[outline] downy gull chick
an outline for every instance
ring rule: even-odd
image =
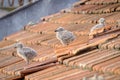
[[[74,41],[76,37],[75,36],[72,32],[69,31],[64,29],[63,27],[60,27],[55,30],[56,34],[56,38],[64,45],[69,45],[69,43],[73,41],[73,39]]]
[[[0,48],[0,51],[8,49],[13,47],[16,48],[17,52],[17,55],[26,61],[26,64],[29,64],[29,61],[33,59],[33,58],[37,56],[37,52],[33,49],[29,47],[25,47],[21,42],[18,42],[14,44],[6,47]]]
[[[15,47],[17,48],[17,55],[24,59],[28,65],[29,63],[29,61],[33,59],[33,58],[37,56],[37,52],[33,49],[29,47],[24,47],[24,45],[23,44],[19,42],[20,43],[17,43]]]
[[[100,22],[94,26],[90,29],[90,33],[97,29],[99,29],[105,27],[105,19],[104,18],[100,18],[98,22]]]

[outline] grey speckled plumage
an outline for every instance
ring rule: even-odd
[[[28,65],[29,63],[29,61],[33,59],[33,58],[37,56],[37,52],[33,49],[28,47],[23,47],[25,46],[21,43],[17,43],[15,47],[17,48],[17,52],[18,56],[19,56],[25,60]]]
[[[8,49],[13,47],[17,48],[17,55],[25,60],[28,65],[29,63],[29,61],[33,59],[33,58],[37,56],[37,52],[33,49],[29,47],[25,47],[22,43],[18,42],[14,44],[3,48],[0,48],[0,51]]]
[[[100,22],[94,26],[90,29],[90,33],[92,33],[94,30],[99,29],[105,26],[105,19],[104,18],[100,18],[98,22]]]
[[[60,27],[55,30],[56,34],[56,38],[64,45],[69,45],[69,43],[73,41],[73,39],[74,41],[76,37],[75,36],[72,32],[69,31],[64,29],[63,27]]]

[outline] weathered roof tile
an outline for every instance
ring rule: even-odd
[[[111,49],[120,50],[120,41],[119,43],[120,39],[119,37],[113,40],[111,40],[105,43],[99,45],[99,48],[102,49]]]
[[[97,1],[98,0],[92,0],[88,2],[85,3],[88,4],[98,5],[102,5],[113,4],[118,3],[118,0],[104,0],[106,1],[101,0]]]
[[[0,68],[2,68],[10,65],[18,62],[22,60],[21,58],[10,56],[0,55],[1,59],[0,57],[1,64],[0,62]]]

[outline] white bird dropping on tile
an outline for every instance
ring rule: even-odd
[[[25,60],[28,65],[29,63],[29,61],[33,59],[33,58],[37,56],[37,52],[33,49],[29,47],[24,47],[24,45],[22,43],[18,42],[18,44],[17,42],[15,46],[17,49],[17,55],[19,56]]]
[[[73,41],[73,39],[74,41],[76,37],[75,36],[72,32],[69,31],[64,29],[63,27],[60,27],[55,30],[56,34],[56,38],[64,45],[69,45],[69,43]]]
[[[100,22],[98,24],[94,26],[90,29],[90,33],[92,33],[94,30],[102,28],[105,26],[105,19],[104,18],[100,18],[98,22]]]

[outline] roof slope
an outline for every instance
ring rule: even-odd
[[[71,9],[65,9],[60,11],[59,13],[48,16],[41,18],[42,22],[31,26],[27,26],[21,31],[4,38],[5,39],[0,42],[0,47],[4,47],[12,44],[19,40],[20,41],[22,42],[27,46],[31,47],[37,51],[39,55],[32,61],[30,65],[26,66],[24,61],[16,55],[16,51],[13,48],[2,51],[0,51],[0,62],[1,60],[0,68],[0,72],[3,76],[7,75],[8,76],[4,77],[7,80],[9,76],[12,80],[14,78],[16,79],[23,78],[26,80],[79,80],[77,79],[82,80],[83,77],[91,78],[92,77],[96,74],[105,78],[105,80],[120,80],[120,47],[120,14],[120,1],[118,0],[82,0],[76,3],[75,3]],[[67,46],[64,46],[56,39],[54,31],[58,26],[61,26],[68,30],[72,31],[77,37],[77,39]],[[92,27],[96,24],[98,23],[99,18],[103,18],[102,17],[106,19],[106,24],[105,29],[104,27],[105,32],[101,32],[97,34],[94,38],[90,39],[89,36],[89,32],[91,28]],[[4,78],[0,76],[0,78]],[[26,68],[25,70],[23,69]]]

